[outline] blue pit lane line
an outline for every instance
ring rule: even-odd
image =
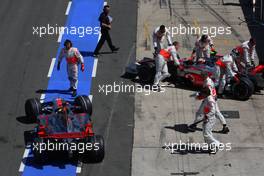
[[[83,37],[79,37],[78,33],[77,35],[63,34],[61,42],[57,54],[57,58],[62,47],[65,39],[69,39],[73,42],[73,46],[78,48],[82,53],[84,57],[85,67],[85,71],[83,72],[79,71],[79,75],[78,92],[79,95],[89,95],[91,87],[92,75],[94,61],[94,57],[88,56],[89,52],[93,51],[97,43],[98,39],[98,32],[94,31],[94,28],[99,26],[98,17],[103,7],[103,0],[73,0],[72,3],[68,18],[67,17],[66,27],[72,27],[70,26],[81,27],[85,27],[90,26],[93,30],[93,34],[87,34]],[[41,166],[39,164],[35,163],[31,152],[30,151],[28,157],[24,159],[25,168],[22,175],[25,176],[76,176],[77,163],[70,161],[66,161],[62,158],[58,158],[54,157],[58,160],[51,163],[48,163]],[[65,58],[61,65],[60,71],[56,71],[57,60],[47,87],[46,95],[44,101],[49,101],[55,98],[59,97],[64,98],[68,100],[72,100],[71,94],[65,92],[69,87],[69,82],[67,76],[66,65]]]

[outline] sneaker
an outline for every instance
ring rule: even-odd
[[[113,47],[115,48],[111,49],[112,53],[113,53],[119,50],[119,47]]]
[[[76,97],[77,95],[77,90],[75,88],[72,93],[72,97]]]
[[[226,134],[230,131],[228,127],[224,126],[223,127],[223,128],[221,132],[225,134]]]
[[[71,87],[67,90],[69,91],[73,91],[76,90],[72,87]]]
[[[97,57],[99,57],[99,53],[93,53],[93,57],[99,58]]]
[[[196,125],[195,125],[191,124],[193,125],[188,126],[188,130],[191,132],[195,132],[196,130]]]

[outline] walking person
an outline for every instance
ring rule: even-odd
[[[101,14],[99,18],[101,30],[101,37],[94,51],[94,56],[98,57],[99,52],[103,45],[106,40],[112,52],[118,51],[120,49],[116,47],[112,44],[112,42],[111,37],[109,31],[111,30],[112,26],[111,26],[113,18],[109,15],[110,10],[110,6],[109,5],[105,5],[102,13]]]
[[[67,39],[64,43],[64,47],[61,51],[58,59],[57,70],[60,70],[60,65],[63,58],[65,57],[67,62],[67,68],[68,78],[70,82],[70,86],[69,91],[72,91],[72,95],[74,98],[77,94],[78,76],[78,68],[79,62],[81,65],[81,71],[84,72],[84,61],[82,56],[76,47],[72,47],[72,43],[71,41]]]

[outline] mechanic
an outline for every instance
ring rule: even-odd
[[[217,96],[214,82],[213,81],[209,76],[207,72],[203,71],[202,71],[201,75],[204,80],[203,87],[203,89],[209,89],[210,91],[210,95],[214,97],[215,99],[215,111],[216,118],[218,118],[223,126],[221,132],[226,134],[227,133],[230,131],[228,127],[227,126],[226,121],[224,117],[219,108],[217,101]],[[203,117],[204,115],[203,110],[206,103],[204,100],[203,100],[197,112],[195,117],[194,124],[200,120],[201,119],[205,117]],[[194,132],[196,130],[196,126],[198,125],[193,125],[193,124],[189,126],[189,130]],[[198,94],[196,98],[196,99],[201,100],[199,99],[203,99],[203,97],[200,97]]]
[[[210,59],[210,52],[214,45],[213,46],[213,42],[210,36],[208,35],[203,35],[200,37],[198,37],[195,43],[195,46],[191,55],[192,61],[196,56],[196,63],[201,60],[201,61],[205,62],[205,61]]]
[[[63,58],[65,57],[67,62],[67,68],[68,78],[70,82],[70,86],[69,91],[72,91],[72,95],[74,98],[77,94],[78,76],[78,66],[80,62],[81,64],[81,71],[84,72],[84,61],[82,56],[76,47],[72,47],[72,43],[71,41],[67,39],[64,43],[64,49],[63,47],[59,55],[57,67],[57,70],[60,70],[60,65]]]
[[[244,72],[248,73],[248,70],[253,67],[255,67],[255,61],[254,63],[255,57],[255,52],[256,40],[254,38],[250,38],[250,40],[244,42],[239,46],[234,49],[237,50],[239,54],[239,57],[235,58],[236,63],[240,72],[242,73]],[[242,62],[244,65],[244,66],[241,64]]]
[[[111,37],[109,31],[110,31],[112,27],[111,25],[113,20],[111,16],[109,16],[110,8],[110,6],[109,5],[105,5],[103,9],[103,11],[100,15],[99,19],[101,28],[101,37],[94,51],[94,56],[97,57],[98,57],[99,52],[105,41],[107,41],[108,44],[112,52],[118,51],[120,49],[117,47],[115,47],[112,43]]]
[[[170,77],[170,74],[168,73],[167,60],[168,62],[171,58],[173,60],[175,65],[178,67],[180,67],[180,63],[177,56],[177,52],[180,46],[179,42],[175,41],[172,46],[169,46],[165,49],[161,49],[159,53],[155,58],[156,68],[156,73],[153,85],[156,86],[160,87],[159,85],[160,81],[164,80],[165,78]]]
[[[219,97],[223,97],[223,93],[225,88],[226,82],[230,82],[231,79],[233,79],[237,82],[238,82],[238,78],[236,76],[237,72],[238,74],[238,69],[234,60],[234,58],[235,58],[239,57],[239,53],[235,50],[219,59],[216,63],[216,70],[217,74],[215,81],[218,86],[218,95]]]
[[[216,149],[219,147],[220,143],[218,140],[213,137],[213,135],[212,131],[215,124],[216,110],[216,102],[215,97],[213,97],[210,92],[212,91],[207,87],[202,91],[202,93],[204,97],[204,105],[203,112],[204,116],[203,127],[203,134],[205,142],[210,146],[209,150],[213,150],[213,152],[216,152]],[[211,148],[213,147],[214,149]]]
[[[157,55],[158,54],[160,50],[165,48],[164,41],[166,37],[168,44],[168,46],[171,46],[172,44],[172,42],[169,30],[164,26],[166,25],[161,25],[161,26],[156,28],[153,32],[152,38],[153,38],[154,54],[155,55]]]

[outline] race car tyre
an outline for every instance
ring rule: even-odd
[[[40,99],[34,98],[32,99],[30,99],[26,100],[25,107],[25,112],[27,117],[31,119],[29,120],[36,121],[37,116],[41,113],[41,104],[39,100]]]
[[[91,117],[92,113],[92,104],[88,96],[84,95],[82,95],[75,98],[75,104],[80,107],[80,111],[83,113],[86,113],[90,115]]]
[[[142,81],[144,83],[152,84],[154,81],[156,70],[156,68],[155,63],[151,62],[145,62],[144,64],[143,62],[139,68],[138,72],[138,76],[141,82]]]
[[[86,152],[87,156],[85,157],[89,157],[89,161],[94,162],[92,163],[97,163],[101,162],[104,158],[105,153],[104,146],[104,141],[103,137],[99,135],[95,135],[95,136],[89,138],[89,143],[91,143],[93,147],[92,150]]]
[[[254,84],[247,78],[242,77],[241,79],[240,77],[240,82],[233,85],[232,90],[233,95],[236,99],[244,101],[249,99],[250,97],[254,92]]]

